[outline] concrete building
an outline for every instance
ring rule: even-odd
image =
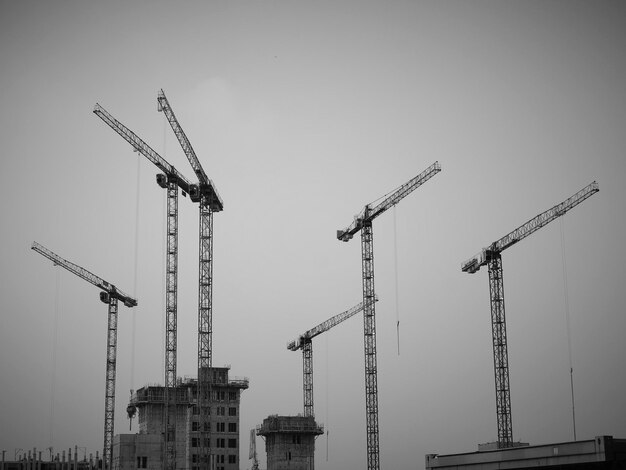
[[[274,415],[264,419],[262,426],[257,427],[257,435],[262,436],[265,440],[267,459],[267,470],[314,470],[315,438],[323,433],[323,427],[316,424],[314,417],[296,416],[282,416]]]
[[[626,439],[615,439],[611,436],[599,436],[594,439],[553,444],[515,447],[503,449],[488,450],[469,453],[441,455],[435,454],[428,454],[425,458],[425,470],[479,470],[513,469],[520,470],[543,468],[554,470],[583,470],[626,469]]]
[[[116,435],[113,444],[113,470],[161,469],[163,454],[163,433],[165,387],[156,385],[142,387],[134,393],[130,403],[137,407],[139,433]],[[229,367],[210,368],[211,386],[211,395],[209,416],[211,456],[215,470],[239,470],[240,428],[240,403],[241,391],[248,388],[248,378],[229,378]],[[184,470],[198,470],[197,440],[199,419],[197,402],[197,379],[192,379],[180,380],[175,390],[176,406],[176,427],[175,436],[176,458],[176,468]]]

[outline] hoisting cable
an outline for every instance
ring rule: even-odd
[[[138,298],[137,292],[138,276],[138,262],[139,240],[139,217],[141,169],[141,155],[137,152],[136,192],[135,219],[134,250],[134,267],[133,294],[135,298]],[[131,315],[132,326],[131,329],[131,357],[130,380],[130,397],[131,401],[127,407],[127,413],[129,420],[129,430],[132,430],[132,421],[137,411],[136,406],[132,404],[132,398],[134,391],[134,387],[136,344],[136,312],[133,308]]]
[[[329,415],[329,341],[328,336],[330,335],[325,335],[326,339],[326,408],[325,412],[326,416],[325,418],[326,432],[326,460],[328,463],[329,457],[329,427],[328,423]]]
[[[399,303],[398,284],[398,260],[397,237],[396,208],[396,205],[393,206],[394,244],[394,260],[395,282],[395,299],[396,319],[397,341],[397,351],[398,357],[400,354],[400,332],[399,328],[400,322]]]
[[[58,331],[59,313],[60,281],[60,269],[57,269],[55,273],[55,290],[54,313],[54,317],[52,355],[52,360],[50,392],[51,399],[50,402],[50,417],[49,440],[49,447],[52,448],[54,440],[54,410],[55,398],[56,380],[57,358]]]
[[[567,280],[566,255],[565,250],[564,220],[563,216],[560,219],[561,245],[562,257],[562,263],[564,286],[565,308],[568,353],[570,373],[571,402],[572,406],[572,417],[574,441],[576,441],[576,428],[575,407],[574,394],[573,371],[572,351],[571,342],[570,314],[569,303],[569,298]]]

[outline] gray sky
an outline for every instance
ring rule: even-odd
[[[269,415],[302,413],[302,354],[286,350],[286,343],[309,328],[361,301],[360,239],[343,244],[334,237],[363,207],[438,161],[444,170],[374,222],[376,284],[381,468],[421,468],[425,453],[467,452],[497,437],[487,271],[471,275],[460,272],[461,263],[491,242],[595,180],[601,192],[503,254],[510,364],[513,438],[535,444],[572,440],[566,294],[568,299],[578,439],[604,434],[626,437],[625,370],[626,178],[626,4],[617,1],[435,2],[165,2],[1,1],[0,6],[0,171],[2,327],[0,331],[0,446],[12,458],[16,447],[102,450],[106,329],[106,309],[96,289],[29,250],[33,239],[139,297],[138,309],[120,308],[115,432],[129,432],[125,411],[130,389],[163,381],[163,312],[164,192],[155,183],[156,170],[91,112],[96,101],[143,138],[191,180],[193,173],[155,101],[162,87],[205,168],[224,199],[225,209],[214,217],[214,365],[231,365],[231,375],[249,377],[251,387],[242,394],[241,468],[247,468],[248,431]],[[330,433],[317,440],[316,464],[319,469],[362,469],[366,463],[362,323],[360,315],[314,340],[315,411]],[[195,376],[197,299],[197,206],[181,196],[178,371],[180,376]],[[397,352],[396,322],[400,318],[400,356]],[[265,467],[264,443],[256,442]],[[398,256],[396,297],[395,242]]]

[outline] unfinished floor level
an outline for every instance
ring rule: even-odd
[[[217,470],[239,470],[240,428],[240,408],[241,392],[248,388],[248,378],[230,378],[228,367],[212,367],[210,371],[210,402],[204,435],[209,434],[210,468]],[[155,470],[162,468],[164,448],[163,443],[163,433],[165,402],[165,387],[158,385],[141,387],[132,396],[131,403],[138,411],[138,434],[122,434],[114,437],[113,453],[114,470],[150,469]],[[188,378],[180,381],[171,395],[176,409],[174,440],[175,446],[175,465],[177,469],[188,470],[199,470],[202,466],[199,461],[200,417],[197,404],[198,394],[197,379]]]
[[[264,437],[267,457],[267,470],[314,470],[315,438],[323,433],[323,427],[316,424],[314,417],[296,416],[282,416],[275,415],[265,418],[262,425],[257,428],[257,435]]]

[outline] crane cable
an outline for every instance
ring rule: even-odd
[[[394,260],[395,282],[395,301],[396,317],[397,347],[397,351],[398,357],[400,354],[400,331],[399,327],[400,323],[399,302],[398,283],[398,259],[397,236],[396,209],[395,204],[393,208],[394,234]]]
[[[137,292],[138,278],[138,263],[139,241],[139,225],[140,203],[141,160],[141,155],[137,152],[137,158],[136,187],[135,222],[134,245],[134,260],[133,297],[138,298]],[[132,397],[135,388],[134,383],[136,356],[136,312],[134,308],[131,313],[131,355],[130,378],[130,392],[131,404],[127,407],[128,416],[130,421],[129,430],[132,430],[132,420],[134,416],[134,409],[132,406]]]
[[[566,326],[569,364],[572,412],[573,434],[575,442],[576,440],[576,430],[575,407],[574,395],[573,372],[573,363],[572,356],[571,337],[570,316],[569,299],[567,277],[566,257],[565,248],[564,221],[564,217],[560,217],[561,248],[562,256],[562,265],[564,285],[565,308]]]
[[[49,439],[49,448],[52,449],[54,436],[54,411],[55,397],[56,381],[57,359],[58,334],[60,285],[60,269],[57,269],[55,273],[55,290],[54,313],[54,318],[52,354],[52,360],[50,392],[51,399],[50,400],[50,416]]]
[[[328,423],[329,415],[329,342],[328,335],[325,335],[326,339],[326,415],[325,419],[326,429],[326,460],[328,463],[329,457],[329,427]]]

